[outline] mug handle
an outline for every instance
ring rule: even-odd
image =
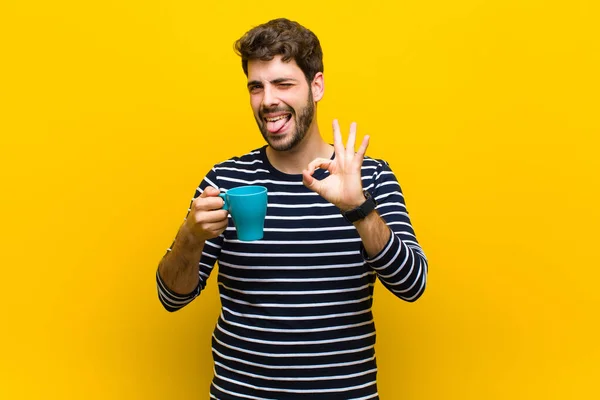
[[[229,207],[228,206],[226,197],[226,193],[219,193],[219,195],[218,196],[222,198],[224,202],[222,207],[220,208],[227,211]]]

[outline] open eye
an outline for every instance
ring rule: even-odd
[[[257,85],[250,85],[248,88],[249,92],[255,94],[253,93],[258,93],[262,89],[262,85],[261,85],[255,84]]]

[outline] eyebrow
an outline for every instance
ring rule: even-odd
[[[270,83],[273,84],[279,84],[284,82],[289,81],[297,82],[297,80],[293,78],[276,78],[278,79],[271,80]],[[247,87],[250,88],[251,86],[258,85],[262,84],[263,83],[257,80],[252,80],[254,81],[250,81],[247,83]]]

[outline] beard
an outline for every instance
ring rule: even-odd
[[[312,89],[309,86],[307,101],[304,107],[298,110],[298,112],[289,106],[272,108],[268,109],[264,107],[259,113],[259,118],[255,118],[259,128],[263,137],[270,147],[277,151],[287,151],[292,149],[298,145],[305,137],[314,118],[315,110],[315,106],[312,100]],[[277,136],[270,137],[264,120],[262,116],[265,113],[271,113],[273,112],[287,112],[291,113],[291,118],[295,119],[295,129],[291,134],[291,136],[285,135],[282,137]]]

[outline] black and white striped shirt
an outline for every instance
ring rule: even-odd
[[[399,183],[385,161],[365,157],[362,168],[362,187],[369,191],[378,203],[377,211],[394,233],[379,255],[368,259],[355,227],[341,216],[339,209],[303,185],[301,175],[284,174],[272,167],[266,156],[266,146],[213,166],[196,191],[194,199],[209,185],[223,191],[242,185],[262,185],[268,188],[268,206],[263,239],[255,242],[238,242],[232,219],[224,234],[205,243],[199,266],[200,283],[190,295],[177,294],[167,288],[157,271],[156,275],[159,299],[167,310],[175,311],[190,303],[204,288],[217,260],[219,265],[218,281],[222,310],[213,335],[214,378],[210,388],[210,398],[218,399],[378,399],[376,380],[375,329],[371,308],[376,277],[396,296],[406,301],[415,301],[424,292],[427,275],[427,260],[414,234]],[[325,170],[317,170],[313,176],[320,180],[329,173]]]

